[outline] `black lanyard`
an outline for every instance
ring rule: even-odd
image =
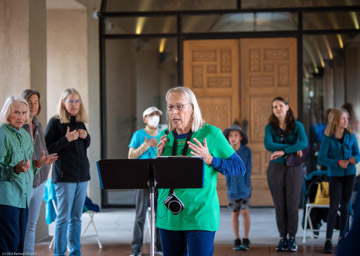
[[[186,156],[187,151],[189,146],[188,143],[188,141],[190,141],[192,134],[192,132],[191,129],[187,135],[186,141],[183,150],[182,155],[185,156]],[[172,156],[176,156],[177,141],[178,135],[175,130],[174,133],[174,139],[172,152]],[[169,195],[175,194],[174,193],[174,189],[172,188],[170,188]]]
[[[192,132],[191,129],[187,135],[186,141],[183,149],[182,155],[185,156],[186,156],[187,151],[189,146],[188,143],[188,141],[190,141],[192,134]],[[177,141],[178,135],[174,130],[174,139],[172,152],[172,156],[176,156]]]

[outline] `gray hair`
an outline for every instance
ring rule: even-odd
[[[29,109],[27,101],[22,97],[20,96],[9,96],[6,100],[0,113],[0,124],[9,124],[9,123],[8,119],[11,113],[11,108],[13,104],[17,102],[24,103],[27,107],[27,109]],[[27,123],[29,119],[29,111],[27,111],[27,115],[26,118],[25,123]]]
[[[195,95],[190,88],[181,86],[182,87],[175,87],[168,90],[166,94],[166,101],[168,101],[171,96],[180,97],[185,99],[190,103],[192,104],[193,108],[193,113],[191,123],[192,121],[191,128],[192,132],[195,132],[199,130],[205,123],[205,122],[202,117],[201,111],[199,106]],[[169,131],[171,131],[174,129],[171,124],[171,122],[169,119]]]

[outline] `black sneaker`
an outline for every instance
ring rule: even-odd
[[[241,247],[241,240],[240,239],[236,239],[235,241],[234,239],[233,250],[239,251],[237,250],[241,250],[240,245]]]
[[[246,238],[243,238],[242,243],[240,246],[240,249],[243,250],[247,251],[249,250],[250,240]]]
[[[324,247],[324,253],[327,254],[332,254],[333,250],[333,246],[331,240],[326,240]]]
[[[276,248],[276,251],[287,251],[287,246],[288,242],[286,238],[281,238]]]
[[[132,256],[141,256],[142,255],[140,251],[131,251],[133,252],[129,255]]]
[[[298,247],[296,243],[295,237],[290,237],[288,241],[287,248],[288,251],[296,252],[298,248]]]

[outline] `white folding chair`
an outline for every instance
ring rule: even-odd
[[[311,231],[311,238],[314,238],[313,233],[315,231],[319,231],[317,232],[324,231],[325,230],[315,229],[313,228],[312,223],[310,218],[311,210],[314,208],[329,208],[329,205],[324,205],[309,203],[308,202],[305,206],[305,215],[303,231],[303,243],[306,243],[306,231]],[[308,223],[309,225],[310,229],[307,229]]]
[[[81,237],[85,237],[84,236],[86,232],[90,226],[91,225],[92,225],[94,229],[96,234],[96,238],[98,243],[98,245],[100,249],[102,248],[102,244],[101,244],[97,230],[94,222],[94,214],[97,212],[90,210],[87,211],[82,214],[86,213],[90,215],[89,216],[90,219],[81,236]]]

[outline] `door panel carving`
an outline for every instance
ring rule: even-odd
[[[264,128],[271,113],[271,100],[276,96],[282,96],[288,99],[295,114],[297,113],[297,83],[296,38],[274,38],[272,39],[208,40],[191,40],[184,42],[184,85],[190,87],[197,96],[202,113],[206,122],[216,126],[223,130],[229,126],[236,120],[246,120],[248,124],[249,147],[252,151],[252,195],[251,204],[264,206],[273,204],[267,183],[266,171],[269,163],[270,152],[265,151],[263,143]],[[227,206],[225,176],[218,174],[218,192],[221,205]]]

